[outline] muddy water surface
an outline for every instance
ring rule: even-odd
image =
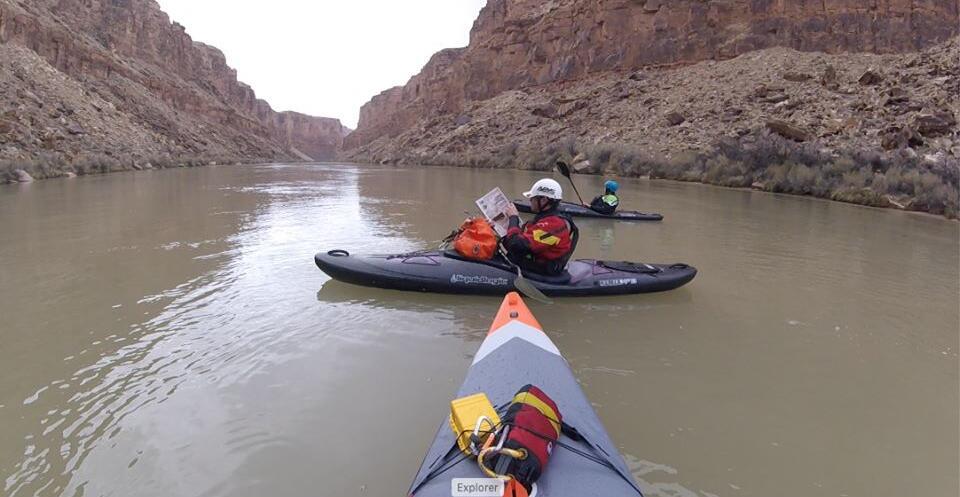
[[[403,495],[496,309],[499,299],[411,294],[354,287],[330,280],[311,263],[314,251],[342,248],[364,254],[429,248],[461,221],[472,200],[496,185],[518,193],[537,178],[531,172],[273,165],[142,172],[0,187],[0,487],[3,495],[288,496]],[[562,300],[532,308],[567,358],[648,496],[945,496],[958,494],[958,253],[958,224],[935,218],[805,199],[682,184],[623,180],[623,205],[665,213],[664,223],[639,224],[581,221],[580,256],[693,264],[702,271],[693,283],[678,291],[648,296]],[[580,178],[580,191],[598,190],[601,178]]]

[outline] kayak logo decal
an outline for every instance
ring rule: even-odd
[[[450,283],[453,284],[478,285],[501,286],[505,286],[509,285],[509,281],[507,278],[499,277],[477,276],[470,276],[459,274],[455,274],[451,276]]]
[[[597,284],[602,287],[623,286],[628,285],[632,285],[637,284],[637,278],[622,278],[620,279],[602,279],[597,281]]]

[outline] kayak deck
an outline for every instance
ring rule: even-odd
[[[576,441],[563,434],[537,484],[538,495],[555,497],[596,495],[611,496],[641,495],[621,455],[607,433],[564,358],[516,293],[511,293],[505,298],[491,331],[481,345],[456,398],[483,392],[496,407],[506,405],[520,388],[528,384],[536,385],[555,401],[566,423],[575,428],[583,437],[584,441]],[[450,496],[452,478],[483,478],[475,460],[461,458],[453,432],[447,422],[443,420],[411,487],[410,496]],[[563,444],[606,461],[606,465],[586,458],[562,446]],[[451,467],[436,477],[430,475],[447,466]]]

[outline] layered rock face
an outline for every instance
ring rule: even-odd
[[[419,120],[412,128],[391,138],[385,136],[347,152],[356,158],[375,162],[468,163],[477,159],[508,160],[518,167],[530,167],[514,152],[547,148],[556,142],[573,141],[582,145],[625,146],[656,156],[668,157],[689,151],[704,152],[725,140],[767,130],[798,142],[814,142],[824,150],[854,149],[913,154],[960,163],[960,129],[956,126],[960,111],[960,36],[917,53],[903,54],[828,54],[800,52],[786,48],[762,49],[724,62],[707,61],[679,68],[644,69],[625,74],[608,72],[575,81],[557,82],[505,93],[469,104],[461,113]]]
[[[957,0],[529,0],[489,0],[473,26],[468,47],[440,52],[404,86],[392,88],[373,98],[361,111],[358,129],[348,137],[345,146],[351,148],[367,144],[381,137],[393,137],[412,128],[418,121],[461,112],[470,102],[484,100],[507,91],[578,79],[611,70],[631,70],[643,67],[686,64],[700,61],[729,59],[758,49],[779,46],[807,52],[858,52],[887,53],[914,51],[941,42],[959,33],[960,14]]]
[[[0,45],[5,55],[0,65],[0,117],[7,125],[0,127],[0,158],[26,158],[44,150],[63,154],[66,160],[92,151],[118,157],[124,153],[136,159],[161,154],[177,156],[218,155],[239,158],[330,158],[348,131],[338,120],[274,111],[250,87],[238,81],[236,71],[229,67],[223,54],[215,48],[193,41],[182,26],[172,23],[154,0],[0,0]]]

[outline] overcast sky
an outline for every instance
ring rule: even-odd
[[[265,99],[278,111],[293,110],[313,115],[339,118],[347,126],[355,128],[360,107],[374,95],[390,87],[403,84],[421,69],[433,53],[444,48],[466,46],[470,28],[485,0],[157,0],[173,20],[183,25],[194,39],[217,47],[225,53],[229,64],[237,70],[240,80],[252,86],[259,97]]]

